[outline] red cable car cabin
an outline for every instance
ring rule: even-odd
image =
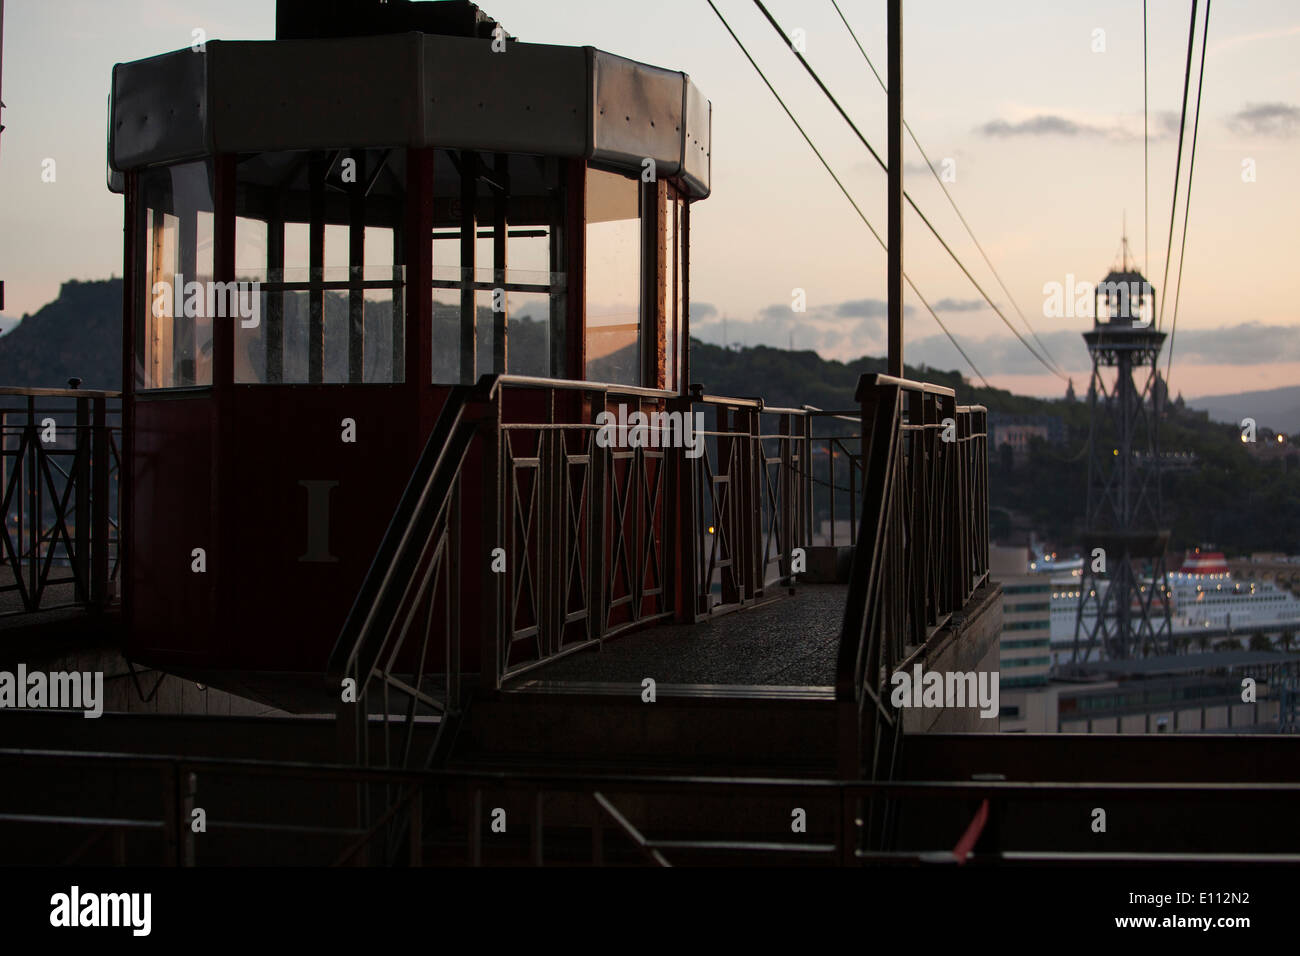
[[[421,33],[208,44],[114,67],[110,112],[110,185],[125,195],[127,289],[124,303],[125,610],[129,657],[182,674],[236,671],[321,672],[422,447],[452,387],[494,372],[648,387],[676,394],[685,390],[688,203],[708,195],[710,105],[686,76],[586,48],[517,43],[479,29],[476,37]],[[480,487],[463,502],[467,515],[486,507]]]

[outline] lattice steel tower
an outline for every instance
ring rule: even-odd
[[[1072,660],[1124,659],[1171,651],[1172,624],[1165,558],[1170,533],[1160,528],[1162,514],[1158,422],[1167,395],[1156,368],[1165,334],[1150,327],[1156,310],[1153,286],[1129,264],[1127,240],[1123,241],[1122,268],[1111,271],[1095,290],[1094,328],[1083,335],[1092,359],[1087,510],[1083,558]],[[1102,549],[1103,566],[1095,549]]]

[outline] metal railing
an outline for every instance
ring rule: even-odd
[[[0,616],[74,607],[102,610],[117,599],[119,574],[119,487],[121,432],[120,392],[4,387],[0,389],[0,487],[3,493],[3,529],[0,533],[0,562],[8,571],[0,588]]]
[[[834,522],[838,489],[841,508],[855,509],[861,462],[856,417],[813,409],[764,408],[760,400],[693,396],[628,386],[513,376],[485,376],[476,386],[453,389],[423,451],[331,656],[330,673],[355,682],[358,759],[367,764],[365,722],[372,713],[385,722],[383,766],[433,765],[460,712],[463,680],[473,673],[478,686],[490,688],[628,629],[671,618],[688,622],[767,599],[792,583],[792,551],[811,544],[813,516],[824,506]],[[432,750],[417,756],[412,741],[437,720]],[[826,480],[814,476],[814,449],[826,449]],[[478,534],[463,533],[465,512],[476,515]],[[388,738],[389,721],[402,723],[398,742]]]
[[[821,410],[808,405],[798,409],[766,406],[761,399],[725,398],[699,392],[694,395],[690,410],[704,414],[706,443],[702,454],[691,462],[691,517],[695,548],[686,558],[694,564],[695,621],[764,600],[791,584],[793,549],[853,544],[862,468],[860,424],[856,414]],[[841,511],[847,511],[851,525],[837,536],[836,527]],[[817,525],[824,520],[827,531],[819,535]]]
[[[889,780],[895,774],[902,737],[902,720],[888,703],[890,675],[910,664],[933,634],[948,623],[988,578],[987,411],[981,406],[957,406],[953,390],[879,374],[863,375],[857,392],[867,444],[862,523],[854,556],[836,669],[836,704],[839,711],[840,774],[847,779]],[[889,831],[891,806],[868,807],[867,845],[883,847]]]
[[[7,774],[27,776],[48,771],[112,773],[124,792],[154,808],[110,807],[138,815],[117,817],[66,812],[26,813],[0,811],[0,826],[84,832],[86,837],[61,859],[1,859],[2,863],[75,863],[100,841],[108,841],[112,862],[139,864],[149,852],[163,865],[194,866],[215,858],[230,864],[230,840],[251,835],[330,838],[317,849],[321,862],[346,865],[386,862],[420,866],[437,836],[425,808],[460,799],[466,831],[454,840],[468,865],[483,865],[488,840],[502,844],[497,862],[522,862],[515,853],[526,845],[528,863],[544,866],[553,838],[568,838],[562,863],[574,863],[574,831],[589,841],[591,864],[607,863],[617,848],[606,843],[606,830],[622,841],[618,862],[627,862],[629,853],[654,866],[728,858],[781,863],[801,859],[827,865],[1021,864],[1146,862],[1300,862],[1295,827],[1275,833],[1270,851],[1188,852],[1184,832],[1142,830],[1140,850],[1112,840],[1104,853],[1047,845],[1012,849],[1001,823],[1028,812],[1059,811],[1074,824],[1081,806],[1138,803],[1166,814],[1175,809],[1206,822],[1204,835],[1211,843],[1220,823],[1214,808],[1238,818],[1300,799],[1298,783],[1140,782],[889,781],[523,773],[457,770],[404,771],[333,765],[221,758],[0,749],[0,765]],[[739,797],[785,800],[788,805],[823,808],[809,837],[773,839],[766,818],[753,824],[762,836],[721,839],[655,835],[628,810],[650,798],[685,798],[693,805]],[[367,827],[304,822],[304,808],[292,801],[269,800],[232,812],[221,809],[220,786],[249,778],[280,785],[306,784],[316,792],[378,785],[398,795],[383,815]],[[897,850],[863,849],[861,803],[904,800],[946,810],[925,828],[925,842]],[[524,832],[526,843],[492,832],[482,809],[511,795],[524,795],[529,811],[525,823],[511,822],[508,833]],[[572,802],[547,820],[547,799],[575,795],[588,804],[586,821],[575,819]],[[382,852],[383,835],[402,811],[408,819],[396,854]],[[207,831],[197,834],[191,822],[197,809],[204,809]],[[1059,835],[1071,828],[1049,822],[1034,832]],[[72,790],[102,805],[102,796],[83,788]],[[48,850],[54,844],[44,839],[28,843]]]

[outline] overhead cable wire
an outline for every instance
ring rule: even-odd
[[[1147,35],[1148,31],[1147,0],[1143,0],[1143,49],[1144,139],[1144,272],[1149,275],[1149,163],[1148,102],[1148,46]]]
[[[1164,302],[1170,265],[1170,257],[1172,249],[1172,238],[1176,220],[1176,210],[1179,182],[1181,175],[1181,157],[1183,148],[1187,107],[1190,83],[1190,76],[1194,53],[1194,38],[1196,22],[1197,0],[1192,0],[1191,14],[1185,72],[1185,78],[1180,120],[1179,136],[1174,185],[1166,253],[1157,321],[1157,329],[1161,329],[1163,322]]]
[[[772,84],[712,0],[706,0],[736,44],[758,74],[855,211],[884,250],[888,249],[885,241],[874,227],[839,177]],[[986,388],[991,388],[987,380],[915,285],[905,271],[904,278],[914,293],[944,333]]]
[[[1031,325],[973,231],[913,130],[904,117],[903,124],[908,133],[945,196],[998,283],[1019,315],[1026,329],[1045,355],[1058,371],[1062,371],[1060,364],[1056,361]],[[829,0],[883,91],[888,92],[886,84],[874,65],[842,11],[837,0]]]
[[[904,190],[904,197],[929,230],[990,307],[1017,339],[1048,371],[1064,380],[1066,375],[1051,366],[1043,356],[1037,352],[998,308],[971,273],[908,193]],[[761,0],[753,0],[756,5],[842,117],[850,128],[883,170],[888,171],[888,167],[821,79],[769,12]]]
[[[1167,396],[1171,372],[1182,277],[1186,245],[1199,122],[1199,115],[1203,85],[1209,19],[1212,0],[1207,0],[1205,18],[1203,29],[1201,59],[1198,78],[1198,84],[1188,178],[1187,193],[1185,200],[1184,219],[1175,296],[1175,301],[1172,319],[1165,382]]]

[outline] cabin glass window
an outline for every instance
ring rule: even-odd
[[[643,193],[639,179],[589,167],[586,177],[585,281],[586,285],[585,378],[592,381],[628,385],[642,385],[643,312],[642,265],[642,209]]]
[[[439,149],[434,157],[434,225],[432,237],[433,382],[440,384],[469,384],[488,373],[564,377],[564,333],[566,310],[566,277],[563,259],[563,225],[565,210],[562,161],[553,157]]]
[[[140,174],[139,183],[144,255],[143,306],[137,318],[134,364],[136,389],[145,390],[212,385],[212,315],[219,311],[221,290],[213,290],[214,225],[211,166],[204,161],[148,170]]]
[[[684,273],[687,253],[682,219],[684,203],[673,186],[665,184],[666,201],[663,206],[664,224],[661,234],[662,244],[659,253],[659,274],[665,287],[663,325],[664,372],[662,387],[674,391],[680,391],[682,332],[685,322],[683,306]]]
[[[235,266],[241,292],[256,304],[235,320],[235,382],[242,384],[390,384],[405,381],[404,238],[406,166],[405,151],[397,149],[267,152],[241,157],[237,167]]]

